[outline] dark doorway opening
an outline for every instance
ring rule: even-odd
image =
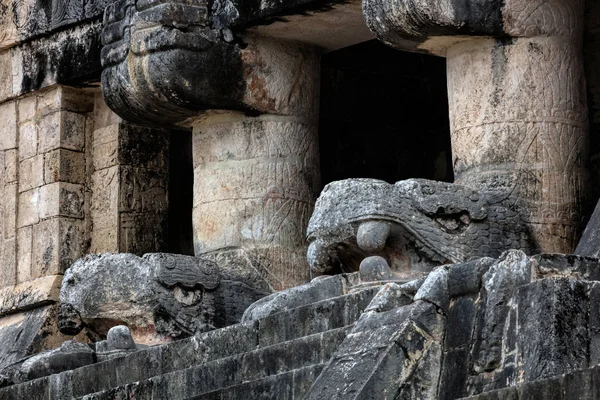
[[[173,131],[170,136],[170,154],[169,161],[170,165],[169,190],[168,194],[169,198],[168,233],[168,252],[177,254],[194,255],[193,242],[192,212],[193,202],[193,172],[192,149],[192,135],[191,131],[185,131]]]
[[[424,178],[452,182],[453,178],[450,141],[445,58],[398,51],[372,40],[323,55],[319,128],[322,178],[323,185],[335,180],[350,178],[377,178],[391,183],[408,178]]]

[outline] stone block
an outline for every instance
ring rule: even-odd
[[[39,92],[38,105],[38,110],[43,116],[60,110],[69,111],[77,113],[85,113],[93,111],[94,107],[94,93],[92,93],[65,86],[57,86],[51,89]]]
[[[464,348],[457,348],[446,351],[443,358],[443,366],[441,371],[439,387],[439,399],[456,399],[466,395],[466,384],[469,373],[468,359],[469,359],[468,349]]]
[[[101,93],[96,93],[94,100],[94,124],[96,129],[101,129],[113,125],[118,125],[122,120],[119,116],[112,111],[107,105]]]
[[[5,162],[6,152],[4,151],[0,151],[0,187],[4,186],[6,182],[6,173]]]
[[[94,169],[98,170],[111,167],[118,164],[118,144],[119,124],[113,124],[100,129],[96,129],[93,134],[93,159]]]
[[[33,228],[29,226],[18,229],[17,238],[17,282],[22,283],[31,280],[32,276],[31,272],[32,260],[32,244]]]
[[[518,347],[520,351],[523,379],[527,382],[546,378],[578,369],[587,367],[588,361],[589,335],[587,327],[587,315],[589,304],[587,293],[589,288],[584,282],[571,279],[559,278],[548,278],[520,287],[517,291],[518,317]]]
[[[166,234],[167,230],[167,213],[132,213],[120,211],[118,215],[119,219],[118,251],[136,254],[142,254],[150,252],[158,252],[167,250]]]
[[[17,125],[16,102],[11,101],[1,104],[0,105],[0,150],[7,150],[17,148]]]
[[[590,365],[600,364],[600,283],[596,282],[591,284],[589,310],[589,326],[588,326],[590,338]]]
[[[158,171],[150,169],[134,167],[127,165],[120,168],[119,207],[119,211],[124,212],[155,213],[167,212],[168,201],[167,196],[168,174],[164,171]]]
[[[168,169],[169,136],[170,132],[166,130],[156,129],[136,125],[126,124],[120,124],[119,141],[119,163],[123,165],[142,166],[147,169],[164,171]]]
[[[62,113],[61,126],[61,134],[59,143],[60,147],[78,151],[83,151],[85,143],[85,135],[86,117],[83,115],[67,111]]]
[[[283,292],[278,292],[264,298],[250,306],[244,313],[242,321],[250,321],[264,318],[270,315],[318,302],[327,299],[344,295],[346,288],[345,276],[340,275],[318,278],[310,282],[287,290]]]
[[[473,300],[468,297],[461,297],[452,300],[448,314],[447,329],[447,334],[445,338],[445,345],[446,349],[454,349],[468,347],[470,342],[477,312],[477,308]]]
[[[16,284],[17,280],[17,272],[16,249],[16,237],[11,239],[4,239],[0,238],[1,241],[0,246],[0,275],[2,276],[2,280],[0,284],[0,287]]]
[[[13,313],[17,311],[29,309],[38,306],[44,305],[50,302],[58,301],[62,280],[62,276],[58,275],[53,275],[10,286],[6,285],[3,289],[0,289],[0,316],[6,314]]]
[[[0,102],[12,96],[13,87],[12,64],[12,55],[10,50],[0,52]],[[2,46],[2,39],[1,34],[4,27],[0,24],[0,46]]]
[[[20,47],[16,47],[11,50],[12,78],[12,95],[17,96],[23,93],[23,83],[25,76],[25,72],[23,68],[23,53]]]
[[[74,261],[83,255],[83,221],[76,219],[59,217],[42,221],[33,227],[33,250],[32,277],[35,278],[56,274],[62,274],[66,269],[72,265]]]
[[[40,92],[40,96],[38,99],[38,110],[44,115],[50,114],[60,110],[61,108],[61,101],[62,95],[61,88],[60,86],[44,91]]]
[[[4,185],[1,192],[2,196],[2,217],[1,224],[2,222],[3,239],[11,238],[15,237],[16,233],[17,211],[17,185],[15,184]]]
[[[86,119],[84,115],[79,114],[68,111],[57,111],[42,117],[39,126],[39,152],[45,152],[59,148],[63,148],[78,151],[83,151],[85,140],[85,131]]]
[[[92,186],[91,213],[94,229],[93,237],[97,230],[106,229],[112,229],[116,231],[118,226],[119,181],[119,168],[117,166],[94,172],[92,176]]]
[[[4,183],[14,183],[17,181],[18,161],[18,149],[12,149],[4,151]]]
[[[90,253],[95,254],[109,252],[119,252],[119,241],[118,230],[113,228],[96,228],[95,225],[93,231],[91,235],[91,240]],[[116,215],[114,218],[115,219],[119,218]]]
[[[60,100],[60,108],[63,110],[70,111],[76,113],[83,113],[92,112],[94,109],[94,93],[89,92],[76,89],[66,86],[59,86]]]
[[[65,182],[77,184],[81,184],[85,183],[85,162],[84,153],[63,149],[57,149],[49,152],[44,155],[44,180],[46,184],[57,182]]]
[[[40,119],[39,126],[40,133],[39,148],[40,153],[46,152],[59,147],[61,131],[61,113],[57,111],[44,116]]]
[[[83,218],[84,214],[84,199],[83,186],[64,182],[58,182],[42,186],[39,190],[39,202],[40,200],[39,214],[41,219],[59,216],[77,218]]]
[[[20,161],[19,166],[19,192],[27,191],[44,185],[44,155],[36,155],[34,156]]]
[[[18,40],[18,33],[17,28],[13,14],[7,11],[3,11],[0,15],[0,49],[8,48],[16,44]],[[7,8],[11,1],[3,0],[1,3]]]
[[[18,198],[17,227],[19,228],[35,224],[39,221],[39,216],[41,204],[40,193],[40,188],[36,188],[22,193],[19,193]]]
[[[38,142],[38,128],[35,121],[28,121],[19,126],[19,159],[21,160],[33,157],[37,154]]]
[[[19,122],[21,124],[34,118],[37,112],[37,95],[33,94],[22,98],[18,100],[19,118]]]

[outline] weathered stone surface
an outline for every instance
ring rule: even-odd
[[[390,311],[393,309],[412,303],[415,298],[405,291],[402,286],[395,283],[387,283],[381,287],[371,302],[364,311],[367,312],[371,311],[380,312]]]
[[[0,65],[11,67],[7,70],[2,70],[9,73],[10,79],[4,81],[0,87],[0,102],[34,91],[60,84],[81,84],[87,82],[100,72],[100,33],[102,25],[99,20],[91,20],[76,26],[72,26],[53,32],[47,37],[38,37],[0,53]]]
[[[439,267],[432,271],[427,277],[415,295],[414,300],[421,300],[429,302],[435,305],[445,312],[448,311],[450,300],[448,289],[448,273],[445,267]]]
[[[193,142],[194,176],[194,205],[193,214],[195,255],[199,255],[237,248],[244,249],[256,269],[278,290],[307,282],[309,278],[309,271],[305,261],[306,247],[305,232],[319,180],[318,161],[318,143],[315,123],[303,117],[261,116],[254,118],[235,113],[213,115],[194,126]]]
[[[527,382],[516,387],[512,387],[465,398],[471,400],[537,400],[554,399],[559,400],[582,399],[597,399],[597,388],[600,383],[600,368],[596,366],[580,370],[533,382]]]
[[[128,328],[122,325],[118,325],[109,329],[106,340],[96,343],[96,351],[100,352],[104,352],[118,350],[134,350],[137,348],[135,343]]]
[[[245,309],[253,302],[270,293],[268,283],[251,271],[237,269],[229,265],[218,265],[211,261],[187,256],[156,253],[147,255],[142,258],[129,254],[107,254],[99,256],[90,256],[79,260],[66,272],[61,291],[61,327],[70,333],[79,328],[86,327],[89,334],[102,338],[113,325],[124,324],[130,328],[136,343],[154,343],[209,330],[239,322]]]
[[[106,10],[104,22],[102,59],[104,69],[102,75],[103,92],[109,106],[124,118],[132,122],[152,121],[166,123],[178,122],[197,115],[199,111],[207,109],[252,109],[263,113],[299,115],[309,109],[312,117],[317,109],[312,99],[318,87],[316,78],[317,58],[314,50],[297,44],[244,35],[244,47],[234,41],[230,31],[224,34],[210,26],[207,5],[193,5],[177,3],[169,5],[153,1],[141,6],[130,0],[120,0]],[[165,8],[171,10],[168,17],[164,17]],[[193,65],[202,67],[198,76],[199,68],[189,68]],[[303,87],[300,92],[295,87]]]
[[[8,378],[7,383],[16,384],[46,376],[63,372],[91,364],[95,362],[94,352],[87,344],[79,343],[73,340],[63,342],[57,349],[45,351],[17,362],[4,369],[0,373]]]
[[[309,283],[291,288],[282,292],[275,293],[261,299],[247,308],[243,316],[242,321],[249,321],[263,318],[269,315],[299,307],[331,298],[341,296],[347,294],[350,284],[344,275],[338,275],[329,277],[319,277],[314,279]]]
[[[357,292],[324,300],[295,309],[291,312],[282,312],[269,315],[259,321],[259,345],[265,346],[313,334],[354,324],[371,302],[379,288],[369,288]]]
[[[476,260],[460,264],[451,265],[448,269],[448,289],[449,295],[453,297],[473,293],[478,293],[481,286],[481,278],[496,261],[491,258],[485,257]]]
[[[365,251],[372,252],[377,252],[383,250],[390,233],[391,228],[389,223],[378,221],[368,221],[359,226],[356,236],[358,246]]]
[[[56,305],[49,305],[35,308],[29,311],[23,311],[3,316],[0,320],[0,341],[3,345],[0,349],[0,370],[26,357],[40,352],[46,349],[58,347],[62,342],[70,337],[64,336],[57,332],[55,323],[56,319]]]
[[[101,362],[112,359],[122,357],[132,352],[140,351],[138,347],[132,338],[130,330],[126,326],[118,325],[109,329],[107,335],[107,339],[96,343],[95,346],[97,361]]]
[[[54,275],[50,275],[35,280],[22,283],[12,286],[6,286],[0,289],[0,316],[24,310],[46,305],[57,301],[59,297],[60,288],[62,280],[62,276]]]
[[[502,365],[504,354],[512,352],[513,348],[506,349],[505,336],[506,325],[510,323],[510,317],[514,318],[514,310],[511,310],[517,288],[530,282],[531,278],[531,262],[525,254],[519,251],[509,251],[486,271],[482,279],[482,283],[485,299],[485,309],[474,344],[473,367],[476,372],[493,371]]]
[[[539,279],[550,277],[561,277],[578,279],[588,281],[596,281],[600,280],[600,262],[598,258],[566,254],[539,254],[531,257],[532,267],[532,274],[534,278]]]
[[[587,316],[589,307],[588,292],[589,288],[584,282],[564,278],[550,279],[541,280],[519,288],[517,293],[519,334],[517,339],[523,367],[525,381],[533,381],[542,379],[583,368],[588,366],[590,340],[587,326],[588,320]]]
[[[437,379],[441,365],[440,343],[444,326],[444,318],[435,312],[435,306],[421,301],[413,304],[380,313],[371,311],[362,315],[352,331],[341,344],[324,370],[307,393],[305,399],[324,399],[328,398],[341,399],[368,398],[377,393],[378,398],[434,398],[437,388]]]
[[[16,102],[7,102],[0,105],[0,113],[3,117],[3,122],[0,126],[0,150],[5,150],[17,148],[17,131]]]
[[[66,0],[57,0],[47,4],[42,4],[31,1],[16,1],[8,0],[2,2],[2,13],[0,13],[0,49],[11,46],[38,36],[44,35],[67,26],[80,23],[86,20],[99,17],[102,13],[105,6],[109,4],[109,0],[89,0],[77,2]]]
[[[167,190],[169,179],[169,131],[121,123],[117,123],[93,131],[92,161],[94,168],[91,178],[91,187],[92,191],[90,216],[93,227],[91,234],[91,253],[111,252],[126,252],[141,255],[145,253],[166,250],[167,241],[168,195]]]
[[[388,260],[393,271],[408,277],[417,277],[428,272],[435,266],[445,263],[464,262],[471,258],[486,256],[498,257],[502,251],[513,248],[529,251],[531,247],[520,216],[506,207],[499,206],[497,198],[493,200],[483,191],[476,191],[462,186],[424,180],[410,180],[397,182],[394,186],[382,181],[364,179],[350,179],[329,184],[321,193],[310,221],[307,233],[310,244],[308,252],[309,263],[314,271],[329,271],[341,263],[346,269],[355,270],[364,256],[376,254],[381,255]],[[382,250],[374,253],[357,245],[357,235],[362,224],[371,224],[375,221],[391,225],[387,244]]]
[[[393,280],[394,276],[387,262],[383,257],[377,256],[366,257],[359,265],[360,278],[362,282]]]

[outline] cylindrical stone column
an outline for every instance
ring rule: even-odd
[[[193,124],[194,196],[193,221],[195,254],[199,255],[232,251],[244,260],[246,267],[258,270],[277,291],[306,282],[310,278],[306,255],[306,229],[320,185],[317,125],[319,63],[317,54],[302,47],[249,38],[250,45],[243,57],[247,65],[245,72],[250,89],[248,103],[257,102],[274,112],[253,116],[231,111],[210,111]]]
[[[546,252],[571,252],[578,240],[583,206],[587,191],[585,167],[588,136],[586,92],[582,50],[585,0],[487,0],[471,1],[435,0],[394,1],[386,0],[363,0],[363,11],[367,24],[380,40],[395,47],[421,50],[447,57],[448,88],[452,146],[456,183],[479,189],[485,193],[488,211],[497,219],[504,214],[519,214],[529,242],[528,249]]]
[[[581,11],[571,7],[569,16],[556,13],[556,17],[574,19],[569,26],[558,30],[551,36],[501,40],[483,39],[454,45],[447,51],[447,62],[452,148],[456,183],[498,193],[499,198],[509,196],[514,207],[518,207],[538,251],[572,253],[578,239],[581,221],[581,209],[584,196],[587,129],[587,113],[585,79],[579,28],[583,25],[577,18]]]

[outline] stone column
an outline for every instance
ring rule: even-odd
[[[228,111],[210,112],[193,124],[194,192],[194,209],[193,217],[195,253],[198,255],[232,249],[246,253],[242,256],[250,267],[256,269],[278,290],[304,283],[310,278],[306,257],[306,245],[305,233],[319,186],[319,160],[316,111],[318,103],[318,59],[316,53],[302,47],[255,38],[248,38],[249,46],[242,57],[249,62],[245,73],[250,83],[249,102],[260,102],[272,112],[254,116]]]
[[[384,0],[367,0],[364,9],[368,23],[381,39],[395,47],[418,49],[447,57],[448,85],[454,170],[457,183],[490,192],[500,201],[510,198],[508,205],[518,211],[538,251],[570,253],[574,249],[580,230],[582,204],[585,196],[585,172],[587,132],[587,108],[582,52],[583,14],[584,0],[507,0],[501,8],[495,1],[479,2],[471,8],[449,1],[440,1],[437,7],[428,7],[426,1],[416,1],[414,7],[406,8]]]
[[[145,124],[154,123],[164,126],[191,126],[194,131],[195,194],[193,224],[196,255],[215,256],[216,261],[260,271],[276,290],[308,281],[309,271],[305,258],[305,231],[318,185],[317,125],[319,78],[319,57],[317,49],[294,42],[277,41],[271,38],[215,30],[210,9],[195,5],[151,0],[143,4],[130,0],[107,6],[104,18],[102,61],[102,85],[104,99],[112,110],[128,121]],[[164,18],[165,7],[171,10],[168,18]],[[127,13],[121,12],[125,4]]]
[[[586,94],[580,43],[572,34],[550,37],[522,38],[506,41],[485,40],[457,45],[449,49],[447,65],[453,158],[456,182],[473,187],[509,193],[521,202],[521,215],[529,227],[531,236],[539,249],[548,252],[571,253],[577,243],[582,216],[581,211],[585,185],[584,165],[586,161],[587,117]]]

